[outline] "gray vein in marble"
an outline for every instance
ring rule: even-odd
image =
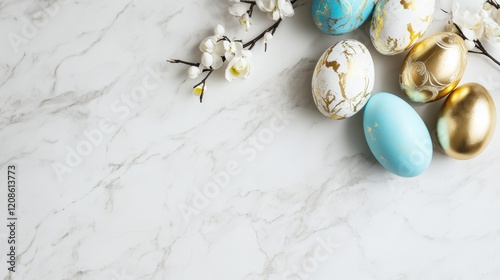
[[[109,25],[106,26],[99,31],[99,34],[95,40],[88,46],[83,50],[78,53],[67,56],[60,61],[55,68],[53,74],[54,80],[52,88],[53,95],[55,93],[57,85],[57,79],[58,71],[61,65],[67,60],[71,58],[76,57],[82,56],[89,52],[95,45],[102,41],[102,40],[105,35],[110,29],[110,28],[114,26],[119,17],[126,11],[133,2],[133,0],[132,0],[125,5],[116,15]]]

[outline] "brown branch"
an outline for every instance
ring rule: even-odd
[[[215,69],[209,69],[206,71],[210,71],[208,73],[203,80],[194,86],[193,89],[200,85],[202,85],[202,88],[200,96],[200,103],[202,103],[204,93],[205,89],[206,81],[210,75],[211,75],[214,70]]]
[[[500,4],[495,1],[497,0],[487,0],[486,3],[488,3],[497,9],[500,9]]]
[[[252,50],[257,42],[263,38],[267,32],[269,32],[274,35],[278,27],[282,21],[282,17],[273,24],[253,39],[247,43],[243,44],[243,48],[247,48],[250,50]],[[193,89],[201,85],[202,87],[200,97],[200,103],[202,103],[203,98],[205,90],[206,82],[209,77],[215,69],[210,67],[202,70],[202,72],[208,72],[206,76],[198,83],[193,87]],[[185,64],[191,66],[199,67],[201,63],[196,63],[184,61],[179,59],[168,59],[167,62],[172,63],[176,63]],[[253,9],[257,3],[255,1],[245,0],[241,0],[242,3],[251,4],[247,12],[251,17]],[[226,40],[230,42],[232,41],[228,37],[224,36],[221,40]],[[291,0],[290,2],[293,6],[298,0]],[[267,49],[267,42],[265,45],[265,52]],[[222,57],[223,61],[225,61],[225,57]],[[233,40],[236,41],[241,42],[241,40]]]
[[[473,42],[475,43],[475,47],[479,49],[482,53],[484,55],[491,59],[491,60],[499,66],[500,66],[500,61],[499,61],[490,54],[487,51],[479,40],[474,40]]]
[[[500,61],[499,61],[490,54],[489,53],[484,47],[480,41],[476,39],[471,41],[474,42],[475,46],[479,51],[475,51],[469,50],[470,53],[480,54],[484,55],[489,58],[496,64],[499,66],[500,66]],[[459,34],[458,35],[465,40],[469,40],[468,39],[464,34],[460,28],[456,23],[453,23],[454,25],[457,29]]]
[[[172,63],[179,63],[188,65],[193,66],[199,67],[200,65],[200,63],[194,63],[185,61],[178,59],[168,59],[167,62]]]
[[[256,1],[239,1],[242,3],[250,4],[249,8],[248,8],[247,12],[249,16],[250,17],[251,17],[253,13],[253,10],[256,4],[257,4]]]
[[[272,25],[257,36],[252,40],[244,44],[243,47],[246,48],[248,47],[249,50],[252,50],[256,43],[261,39],[262,39],[267,32],[271,32],[273,35],[274,33],[282,21],[282,19],[280,18]]]
[[[275,32],[278,27],[282,21],[282,17],[273,24],[253,39],[250,41],[244,44],[243,47],[246,48],[248,47],[249,50],[252,50],[255,46],[256,43],[264,37],[267,32],[272,32],[270,33],[274,35]],[[250,1],[240,1],[240,2],[252,4],[256,2]],[[293,0],[289,2],[292,4],[293,5],[299,0]],[[265,44],[265,52],[267,49],[267,44]]]

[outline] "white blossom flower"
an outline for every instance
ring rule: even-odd
[[[491,9],[490,7],[490,17],[498,24],[500,24],[500,9],[493,8],[490,4]],[[487,5],[489,5],[488,3]]]
[[[247,57],[251,56],[251,52],[249,50],[245,50],[242,43],[240,42],[231,42],[224,40],[218,42],[215,49],[215,53],[225,57],[227,60],[231,60],[233,57],[238,56],[243,57]]]
[[[496,42],[500,42],[500,9],[495,8],[488,3],[485,3],[481,12],[483,18],[484,28],[484,36],[489,40]]]
[[[205,83],[203,83],[193,88],[193,94],[198,95],[198,96],[201,95],[202,91],[206,91],[207,89],[207,87]]]
[[[248,76],[250,72],[250,64],[247,58],[238,56],[239,57],[234,57],[229,63],[225,71],[225,79],[231,82],[232,80],[237,78],[242,79],[246,79]]]
[[[484,28],[483,27],[483,23],[482,19],[479,14],[471,14],[468,10],[462,11],[460,10],[460,6],[457,2],[453,14],[453,22],[458,25],[466,37],[470,40],[474,40],[478,39],[482,37]]]
[[[243,16],[243,14],[247,13],[248,10],[250,6],[250,4],[244,3],[238,3],[240,2],[232,4],[228,9],[231,15],[239,17]]]
[[[190,66],[188,69],[188,77],[192,79],[196,79],[194,78],[198,77],[201,72],[201,69],[200,71],[199,67],[194,66]]]
[[[280,18],[289,17],[293,16],[294,15],[294,11],[293,6],[290,1],[291,0],[278,0],[278,8],[280,16]]]
[[[212,53],[214,50],[218,39],[214,36],[210,36],[206,38],[205,38],[200,44],[199,48],[202,53],[205,52]]]
[[[223,26],[219,24],[214,28],[214,33],[216,38],[219,39],[223,37],[225,32],[225,30]]]
[[[286,17],[290,17],[294,15],[294,11],[293,6],[289,0],[256,0],[257,5],[261,11],[266,12],[269,18],[275,20],[282,19]]]
[[[500,21],[500,9],[497,9],[490,4],[489,3],[485,3],[483,6],[483,11],[489,15],[495,22],[499,23]]]
[[[217,43],[215,47],[214,53],[215,53],[221,56],[226,56],[226,51],[228,50],[230,42],[226,40],[222,40],[218,42]],[[227,57],[226,58],[227,60]]]
[[[252,19],[251,18],[248,13],[244,13],[240,18],[239,16],[239,21],[240,23],[243,27],[245,31],[248,31],[253,23]]]
[[[264,12],[271,13],[275,10],[276,6],[276,1],[274,0],[256,0],[256,3],[259,9]]]
[[[465,42],[468,49],[471,50],[475,48],[474,40],[484,40],[495,45],[500,49],[500,11],[488,3],[483,4],[482,8],[472,13],[468,10],[462,11],[459,4],[456,2],[452,16],[452,22],[447,26],[447,30],[458,33],[458,30],[452,25],[456,24],[460,29],[465,37]]]
[[[229,59],[228,56],[232,56],[230,55],[237,56],[242,56],[243,46],[244,45],[240,42],[230,42],[228,46],[227,53],[230,53],[225,57]]]
[[[249,4],[245,3],[236,3],[229,7],[229,12],[230,14],[238,17],[240,23],[244,28],[247,32],[248,31],[253,22],[251,18],[248,13],[249,8]]]
[[[485,37],[490,40],[500,43],[500,27],[497,23],[493,23],[487,22],[489,23],[485,24],[484,33],[485,31]]]

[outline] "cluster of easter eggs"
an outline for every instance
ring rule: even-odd
[[[325,33],[332,35],[344,34],[359,28],[371,15],[370,30],[370,38],[375,49],[383,55],[395,55],[409,50],[401,68],[399,79],[401,89],[411,101],[423,103],[435,101],[448,96],[440,110],[436,128],[436,138],[445,154],[457,159],[470,159],[482,152],[491,140],[496,123],[496,110],[491,96],[484,87],[476,83],[468,83],[457,87],[466,68],[468,53],[465,43],[461,37],[456,34],[448,32],[438,33],[421,40],[430,25],[435,7],[435,0],[313,0],[312,9],[313,20],[318,28]],[[421,174],[429,167],[432,158],[433,148],[430,133],[419,115],[407,102],[393,94],[384,92],[372,95],[375,77],[374,65],[369,50],[361,43],[355,40],[342,40],[329,48],[323,53],[316,65],[312,79],[312,93],[315,104],[321,113],[332,119],[344,119],[352,116],[364,108],[363,119],[365,138],[372,153],[384,168],[400,176],[411,177]]]

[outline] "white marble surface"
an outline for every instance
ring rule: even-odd
[[[388,91],[403,96],[398,86],[398,74],[404,55],[387,57],[377,54],[363,29],[338,38],[322,34],[312,23],[309,1],[301,0],[295,16],[282,22],[265,54],[259,43],[253,51],[251,76],[245,81],[225,82],[222,71],[213,74],[203,104],[190,91],[195,82],[185,76],[185,66],[166,64],[166,58],[199,59],[198,43],[219,23],[225,25],[229,36],[248,40],[272,22],[256,15],[256,25],[246,33],[227,12],[228,1],[193,0],[115,1],[78,0],[58,1],[0,1],[0,104],[1,179],[11,162],[18,165],[18,262],[15,273],[6,273],[6,226],[0,227],[1,279],[194,279],[395,279],[500,279],[500,188],[499,183],[500,137],[498,129],[486,151],[473,160],[459,161],[446,157],[436,148],[431,166],[423,175],[406,180],[384,170],[373,158],[363,137],[361,113],[343,122],[323,118],[314,105],[310,91],[311,72],[322,51],[342,38],[356,38],[370,48],[376,67],[375,92]],[[499,68],[482,56],[472,55],[462,82],[479,82],[489,89],[496,103],[500,105]],[[422,106],[413,104],[432,131],[440,102]],[[210,199],[202,200],[198,195],[229,171],[233,173],[223,188],[211,189]],[[443,29],[447,16],[438,14],[427,35]],[[2,181],[0,219],[6,220],[6,183]],[[87,132],[105,131],[89,146],[83,145]],[[79,148],[89,155],[66,162],[69,151]],[[72,164],[59,180],[53,167],[58,164]],[[15,48],[8,40],[11,32],[24,37]],[[190,216],[183,215],[182,207],[192,207]],[[42,7],[49,7],[49,16],[43,19]],[[41,26],[31,30],[25,20]],[[148,88],[140,95],[143,84]]]

